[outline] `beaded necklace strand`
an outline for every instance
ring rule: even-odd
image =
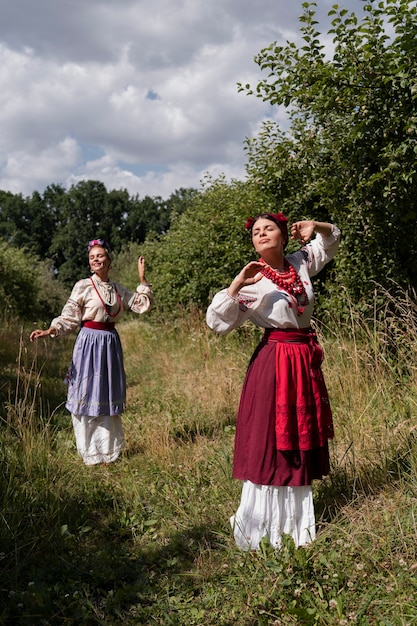
[[[303,313],[308,302],[308,297],[304,286],[298,274],[292,265],[284,257],[284,271],[280,272],[276,271],[261,258],[260,261],[265,267],[260,270],[263,275],[270,280],[280,289],[289,294],[293,301],[297,311],[297,315],[299,316]]]
[[[116,287],[115,288],[118,305],[118,309],[116,313],[112,314],[110,311],[110,305],[107,305],[104,301],[94,281],[92,276],[91,275],[90,279],[95,290],[106,312],[109,317],[115,317],[120,313],[121,307],[121,299]]]

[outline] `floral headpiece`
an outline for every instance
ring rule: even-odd
[[[110,247],[108,243],[104,240],[100,238],[98,239],[94,239],[88,242],[87,250],[89,253],[91,249],[96,246],[99,246],[104,248],[110,257]]]
[[[268,213],[262,213],[256,216],[248,218],[245,224],[245,228],[247,231],[251,231],[255,223],[258,219],[263,218],[269,219],[273,221],[277,224],[281,231],[283,236],[285,246],[288,242],[288,228],[287,224],[289,219],[285,217],[281,211],[276,214]]]

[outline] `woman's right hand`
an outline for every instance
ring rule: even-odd
[[[228,289],[229,295],[234,298],[236,297],[239,291],[242,287],[254,284],[258,282],[263,276],[260,271],[264,266],[263,264],[257,261],[251,261],[246,265],[231,283]]]
[[[46,330],[35,329],[30,335],[30,341],[32,342],[37,339],[39,338],[48,336],[53,335],[53,330],[54,329],[50,328]]]

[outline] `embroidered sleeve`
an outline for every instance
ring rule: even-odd
[[[317,233],[315,238],[302,249],[302,253],[307,263],[308,271],[310,276],[314,276],[320,272],[328,262],[332,260],[338,250],[341,234],[339,228],[334,225],[332,227],[332,234],[328,237],[324,238],[321,234]]]
[[[54,329],[56,336],[69,334],[74,331],[80,326],[82,319],[82,311],[80,306],[76,301],[69,299],[64,306],[62,310],[61,315],[54,319],[52,321],[50,326]]]
[[[238,297],[239,307],[240,311],[245,312],[249,309],[254,302],[256,302],[256,298],[239,292]]]
[[[207,310],[206,317],[206,321],[209,327],[220,334],[225,334],[238,327],[242,324],[249,318],[251,305],[258,299],[242,290],[235,299],[230,294],[226,288],[216,294]]]
[[[154,298],[152,288],[148,285],[139,284],[137,287],[135,292],[126,292],[125,296],[127,299],[127,307],[133,312],[140,314],[147,312],[150,309],[154,302]]]

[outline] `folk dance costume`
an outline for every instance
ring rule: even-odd
[[[115,325],[119,321],[126,310],[141,314],[149,310],[153,301],[152,288],[148,285],[142,284],[137,287],[136,292],[130,291],[120,285],[110,281],[103,281],[96,275],[76,282],[69,299],[65,305],[60,316],[52,320],[53,336],[67,335],[81,327],[74,346],[72,361],[66,377],[68,388],[66,407],[71,413],[78,452],[86,465],[114,462],[126,446],[120,414],[125,411],[126,393],[126,382],[121,343]]]
[[[265,334],[250,360],[241,396],[236,425],[233,476],[243,482],[240,506],[231,520],[236,542],[243,550],[258,549],[261,540],[265,535],[273,546],[280,547],[282,533],[291,535],[297,547],[309,543],[316,535],[314,508],[311,483],[313,479],[320,479],[329,473],[328,440],[334,436],[331,410],[321,368],[323,353],[310,326],[313,309],[314,294],[310,278],[319,273],[334,256],[339,245],[340,231],[333,225],[331,236],[325,238],[318,233],[313,240],[300,250],[286,257],[286,274],[280,274],[265,264],[260,282],[242,288],[236,298],[232,298],[226,288],[215,295],[208,309],[206,318],[209,327],[222,334],[228,333],[248,320],[265,329]]]

